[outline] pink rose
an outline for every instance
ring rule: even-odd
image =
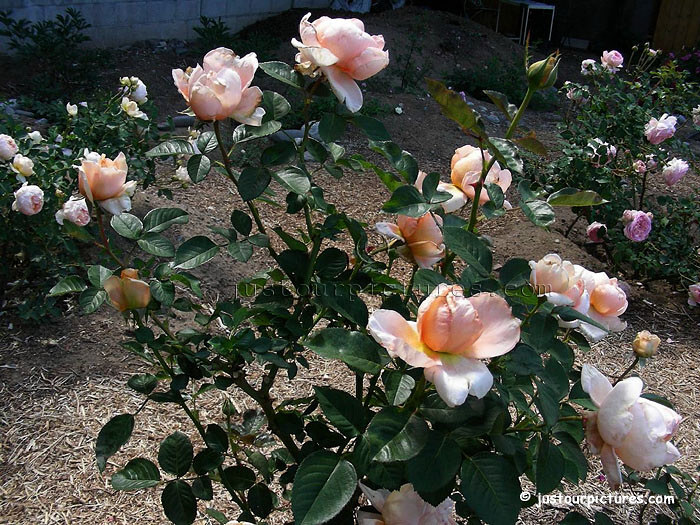
[[[7,161],[11,159],[16,155],[18,151],[18,147],[16,143],[12,137],[8,135],[4,134],[0,134],[0,159]]]
[[[396,223],[381,222],[376,224],[377,231],[381,234],[401,241],[406,243],[398,248],[398,252],[407,260],[414,263],[422,268],[430,268],[442,259],[445,253],[445,246],[443,242],[443,235],[441,230],[442,218],[431,213],[427,213],[419,218],[415,218],[399,215]]]
[[[174,83],[196,116],[202,121],[219,121],[230,117],[241,123],[260,127],[265,112],[263,108],[258,107],[262,99],[262,92],[259,87],[250,86],[258,66],[258,61],[255,53],[250,53],[241,58],[228,48],[220,47],[207,53],[203,60],[203,66],[197,65],[195,69],[188,68],[186,72],[178,68],[172,71]]]
[[[640,173],[638,174],[643,174],[647,171],[647,167],[646,163],[642,160],[638,160],[640,159],[634,161],[632,166],[635,172]]]
[[[604,51],[601,59],[601,63],[603,67],[613,73],[617,72],[622,66],[624,58],[621,53],[615,50],[609,51]]]
[[[423,500],[413,488],[412,484],[405,484],[397,491],[390,492],[385,489],[373,490],[359,482],[359,486],[372,505],[380,514],[363,511],[357,511],[357,525],[456,525],[453,515],[455,502],[447,497],[442,503],[435,507]]]
[[[131,209],[131,197],[135,191],[136,181],[126,182],[128,168],[124,154],[120,153],[114,160],[109,159],[104,155],[88,151],[79,168],[79,192],[91,202],[97,202],[105,210],[115,215]]]
[[[688,289],[688,304],[694,307],[700,305],[700,283],[695,283],[697,284],[690,285]]]
[[[662,171],[662,174],[668,186],[672,186],[685,176],[689,169],[689,164],[685,161],[680,159],[674,158],[665,165]]]
[[[635,242],[640,242],[646,240],[650,233],[652,228],[652,223],[653,215],[650,211],[646,213],[638,210],[626,210],[623,215],[622,220],[625,223],[624,234],[627,238]]]
[[[677,121],[676,117],[664,113],[660,119],[653,118],[645,125],[645,135],[649,142],[655,145],[659,144],[665,140],[672,137],[675,133],[676,129],[675,128]]]
[[[605,224],[596,221],[590,224],[587,228],[586,232],[589,239],[594,242],[598,243],[603,241],[603,236],[607,233],[607,228]]]
[[[601,456],[604,471],[611,489],[616,490],[621,486],[622,478],[618,462],[618,457],[626,466],[639,471],[648,471],[675,462],[680,456],[680,452],[670,441],[677,430],[682,418],[678,413],[668,407],[641,397],[643,385],[642,380],[637,377],[628,378],[618,383],[613,387],[610,381],[593,366],[584,363],[581,375],[581,383],[583,390],[589,394],[598,411],[587,413],[584,418],[586,440],[592,453]]]
[[[35,185],[29,185],[26,181],[18,190],[14,192],[15,199],[12,205],[13,210],[29,216],[39,213],[43,206],[43,202],[44,194],[41,188]]]
[[[595,60],[591,59],[586,59],[581,62],[581,74],[586,76],[596,72],[597,68],[597,64]]]
[[[325,16],[319,18],[312,23],[308,21],[312,13],[307,13],[300,22],[300,42],[292,38],[292,45],[299,50],[296,59],[299,69],[310,74],[315,74],[318,68],[326,78],[337,98],[346,105],[351,112],[356,112],[362,107],[363,101],[362,92],[355,81],[368,79],[386,67],[389,62],[389,54],[384,49],[384,38],[380,35],[370,35],[365,32],[363,22],[357,19],[330,18]]]
[[[452,407],[463,404],[470,393],[480,399],[487,394],[493,383],[493,378],[487,366],[480,360],[502,355],[512,350],[520,339],[520,321],[512,315],[511,309],[506,300],[496,294],[483,292],[467,298],[459,285],[440,285],[423,301],[418,310],[416,323],[407,321],[397,312],[392,310],[376,310],[369,319],[368,330],[375,340],[385,348],[392,357],[399,357],[411,366],[424,368],[425,378],[434,384],[439,395],[447,405]]]
[[[74,196],[71,196],[69,200],[65,202],[61,210],[57,211],[55,215],[56,221],[61,225],[63,225],[65,219],[79,226],[84,226],[90,222],[90,213],[85,199]]]

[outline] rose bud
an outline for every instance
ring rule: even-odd
[[[415,218],[399,215],[396,223],[381,222],[376,224],[377,231],[381,234],[404,242],[397,250],[403,258],[423,268],[429,269],[444,257],[445,247],[441,230],[442,222],[442,217],[428,212],[419,218]]]
[[[558,67],[561,59],[557,51],[557,53],[551,55],[545,59],[534,63],[530,65],[527,71],[527,77],[530,88],[535,89],[545,89],[553,86],[557,79]]]
[[[657,352],[658,347],[660,343],[660,338],[646,330],[637,333],[633,343],[633,350],[638,357],[645,358],[649,358],[655,355]]]
[[[591,59],[586,59],[581,62],[581,74],[585,76],[589,75],[596,72],[598,68],[597,69],[597,64],[595,60]]]
[[[35,185],[30,185],[26,182],[14,193],[15,199],[12,205],[13,210],[29,216],[34,215],[40,212],[43,206],[43,202],[44,194],[42,189]]]
[[[128,268],[121,271],[120,277],[113,275],[104,281],[103,286],[107,292],[110,300],[114,306],[121,312],[133,309],[145,308],[150,303],[150,286],[145,282],[138,279],[138,271],[134,269]]]
[[[110,160],[104,155],[87,151],[79,169],[79,192],[92,202],[97,202],[105,210],[115,215],[131,209],[131,197],[135,189],[136,181],[125,182],[128,168],[124,154],[120,153],[114,160]]]
[[[136,118],[144,120],[149,120],[148,116],[141,110],[136,102],[126,97],[123,97],[120,105],[123,112],[132,118]]]
[[[72,195],[69,200],[65,202],[61,210],[57,211],[55,215],[55,218],[59,225],[63,225],[65,219],[79,226],[84,226],[90,222],[90,213],[85,198],[79,198]]]
[[[74,117],[78,114],[78,109],[77,105],[68,103],[66,105],[66,110],[69,115],[69,116]]]
[[[598,243],[603,241],[603,239],[607,232],[607,228],[605,224],[596,221],[590,224],[587,228],[586,232],[589,239],[594,242]]]
[[[27,136],[32,142],[34,145],[38,144],[42,142],[43,138],[40,132],[38,131],[33,131],[29,133],[28,132]]]
[[[18,151],[18,147],[13,138],[8,135],[4,134],[0,134],[0,159],[7,161],[11,159],[16,155]]]

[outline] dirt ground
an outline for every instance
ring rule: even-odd
[[[118,335],[125,321],[108,305],[92,316],[81,315],[77,304],[69,303],[65,317],[37,327],[4,322],[0,330],[0,481],[0,524],[98,523],[102,524],[165,523],[157,491],[117,492],[109,486],[109,477],[129,459],[138,455],[154,459],[159,441],[177,429],[188,433],[195,443],[200,443],[184,414],[164,406],[148,406],[138,415],[134,435],[120,453],[111,458],[104,476],[97,472],[94,457],[94,441],[101,426],[116,414],[135,410],[141,400],[124,385],[131,374],[146,369],[121,346]],[[688,308],[684,295],[658,283],[645,284],[629,282],[630,307],[624,316],[629,328],[607,338],[577,360],[596,365],[604,372],[614,376],[632,361],[631,344],[636,332],[645,328],[659,335],[663,342],[658,356],[639,372],[649,391],[665,394],[685,418],[675,440],[683,455],[678,466],[693,472],[700,463],[700,350],[697,340],[700,312]],[[407,35],[419,20],[426,25],[420,53],[438,78],[448,70],[494,55],[506,57],[522,54],[521,47],[483,27],[452,15],[407,9],[363,16],[369,33],[383,33],[391,52],[405,48]],[[390,113],[384,120],[393,140],[415,156],[421,169],[447,174],[453,150],[467,142],[455,124],[440,115],[437,105],[424,95],[395,92],[398,71],[389,72],[385,84],[369,86],[367,97],[377,98],[392,108],[402,104],[403,114]],[[538,258],[552,251],[592,269],[603,270],[605,265],[583,248],[585,225],[579,224],[567,239],[563,234],[573,215],[558,212],[557,221],[549,231],[534,227],[516,210],[486,224],[481,231],[492,237],[497,265],[512,257]],[[175,189],[173,202],[158,196],[154,189],[136,194],[133,212],[141,216],[153,207],[177,205],[190,213],[190,223],[173,229],[174,239],[228,224],[231,206],[243,206],[227,180],[214,173],[196,187]],[[169,49],[155,54],[152,45],[139,45],[125,50],[113,72],[106,73],[107,83],[123,75],[139,75],[145,82],[162,115],[173,114],[185,106],[172,84],[169,69],[193,64],[197,57]],[[340,180],[321,175],[317,183],[326,190],[326,200],[370,224],[387,218],[379,209],[389,195],[374,175],[350,173]],[[202,279],[202,289],[223,297],[231,296],[239,279],[267,266],[269,261],[260,249],[247,264],[222,255],[195,271]],[[310,391],[310,385],[319,378],[335,385],[349,385],[354,379],[333,363],[310,357],[311,371],[302,370],[294,380],[281,382],[271,392],[280,399]],[[286,14],[269,22],[281,39],[276,59],[291,61],[295,52],[287,42],[296,32],[301,13]],[[590,516],[598,509],[547,505],[524,512],[523,523],[554,523],[572,509]],[[557,113],[529,112],[522,125],[535,129],[544,142],[553,147],[553,131],[559,118]],[[588,482],[576,488],[567,487],[567,494],[606,494],[608,486],[599,480],[600,461],[593,457]],[[202,398],[197,407],[205,421],[222,420],[217,411],[224,393],[214,392]],[[269,228],[283,222],[287,227],[301,219],[264,206],[263,220]],[[648,522],[639,518],[639,507],[611,507],[617,523]],[[366,152],[364,139],[352,132],[342,143],[349,152]],[[682,193],[700,185],[700,175],[690,174],[672,190]],[[231,518],[236,515],[226,496],[218,493],[213,506]],[[159,183],[169,184],[174,167],[164,162],[158,170]],[[565,61],[566,79],[574,80],[581,56]],[[240,411],[253,406],[247,398],[235,396],[231,399]],[[290,515],[283,512],[267,521],[273,525],[281,525]],[[205,506],[201,504],[197,524],[214,523],[203,515]],[[493,106],[473,99],[474,104],[493,113]],[[489,131],[504,134],[503,120]],[[207,295],[204,303],[214,303],[218,297]],[[653,184],[652,191],[666,191],[664,186]],[[371,233],[371,243],[380,239]]]

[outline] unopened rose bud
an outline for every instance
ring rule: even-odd
[[[530,65],[527,71],[528,85],[533,89],[545,89],[553,86],[556,81],[560,59],[558,52],[551,55],[545,59],[534,63]]]
[[[69,116],[74,117],[78,114],[78,109],[77,105],[68,103],[66,105],[66,109]]]
[[[657,352],[658,347],[660,343],[660,339],[657,335],[653,334],[646,330],[638,332],[633,342],[633,350],[638,357],[645,358],[649,358],[655,355]]]
[[[145,308],[149,304],[151,295],[149,285],[145,282],[138,279],[138,271],[134,269],[129,268],[122,270],[120,277],[114,275],[105,280],[103,287],[107,292],[110,300],[114,306],[121,312],[133,309]]]

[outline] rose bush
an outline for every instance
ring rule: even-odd
[[[641,379],[620,374],[617,387],[578,362],[594,341],[623,328],[627,299],[617,280],[550,255],[538,262],[512,258],[495,271],[490,245],[478,230],[483,221],[508,212],[505,197],[513,174],[523,173],[522,148],[542,152],[542,145],[518,124],[535,90],[554,82],[557,58],[553,56],[531,70],[526,97],[518,109],[493,92],[511,124],[504,138],[488,136],[480,118],[458,94],[429,78],[428,90],[445,115],[457,122],[476,146],[461,146],[446,171],[471,208],[465,217],[445,211],[454,195],[436,173],[420,174],[416,160],[391,140],[382,122],[352,111],[362,99],[352,94],[354,79],[379,72],[388,59],[382,38],[369,36],[357,20],[320,19],[312,24],[302,19],[301,61],[293,68],[279,61],[258,64],[262,72],[300,92],[306,106],[336,95],[351,111],[337,105],[320,119],[318,140],[309,136],[308,121],[302,141],[268,145],[265,138],[278,130],[291,105],[272,90],[247,97],[256,67],[225,49],[207,53],[204,67],[190,72],[174,71],[175,84],[199,119],[200,135],[168,140],[148,150],[147,158],[184,156],[192,185],[214,176],[241,198],[232,202],[231,224],[174,244],[166,230],[189,221],[189,214],[176,207],[156,208],[140,217],[121,207],[105,226],[103,203],[122,198],[131,161],[94,145],[72,169],[99,228],[103,260],[57,282],[53,294],[79,291],[84,310],[93,311],[108,300],[129,324],[124,345],[153,368],[132,376],[126,384],[144,399],[139,409],[111,417],[97,436],[95,448],[98,470],[110,472],[112,488],[131,491],[157,487],[166,517],[175,524],[190,524],[202,513],[221,524],[262,522],[278,510],[291,509],[295,523],[454,524],[458,518],[500,524],[515,523],[522,508],[522,481],[527,477],[542,494],[585,480],[590,467],[581,447],[585,436],[614,483],[643,484],[656,492],[674,490],[679,500],[669,510],[679,517],[693,505],[692,478],[667,465],[679,457],[670,441],[680,422],[663,397],[641,398]],[[386,241],[369,249],[367,226],[328,201],[316,173],[322,169],[336,177],[371,169],[392,194],[381,209],[399,218],[376,225]],[[179,431],[159,437],[158,452],[117,464],[112,459],[146,415],[143,406],[174,403],[187,415],[196,438]],[[273,267],[238,282],[236,297],[205,296],[194,270],[222,253],[244,263],[262,249]],[[554,207],[601,201],[597,194],[570,188],[549,195],[525,182],[518,184],[519,207],[536,225],[547,226],[554,222]],[[349,380],[330,385],[316,377],[311,389],[279,399],[273,388],[322,359],[334,360]],[[383,168],[358,153],[349,155],[339,143],[348,124],[367,134],[369,147],[387,160]],[[303,227],[265,225],[258,205],[276,204]],[[260,141],[262,152],[239,166],[232,161],[233,152],[252,141]],[[234,517],[218,511],[214,484],[221,484],[236,508]],[[227,396],[247,396],[256,408],[239,413]],[[197,409],[202,395],[220,402],[221,412]],[[411,266],[409,275],[392,266],[400,256]],[[661,469],[654,472],[619,471],[617,457],[632,469]],[[242,122],[229,134],[221,122],[229,118]],[[341,241],[352,241],[352,255],[338,248]],[[186,324],[177,328],[173,320],[182,313]]]

